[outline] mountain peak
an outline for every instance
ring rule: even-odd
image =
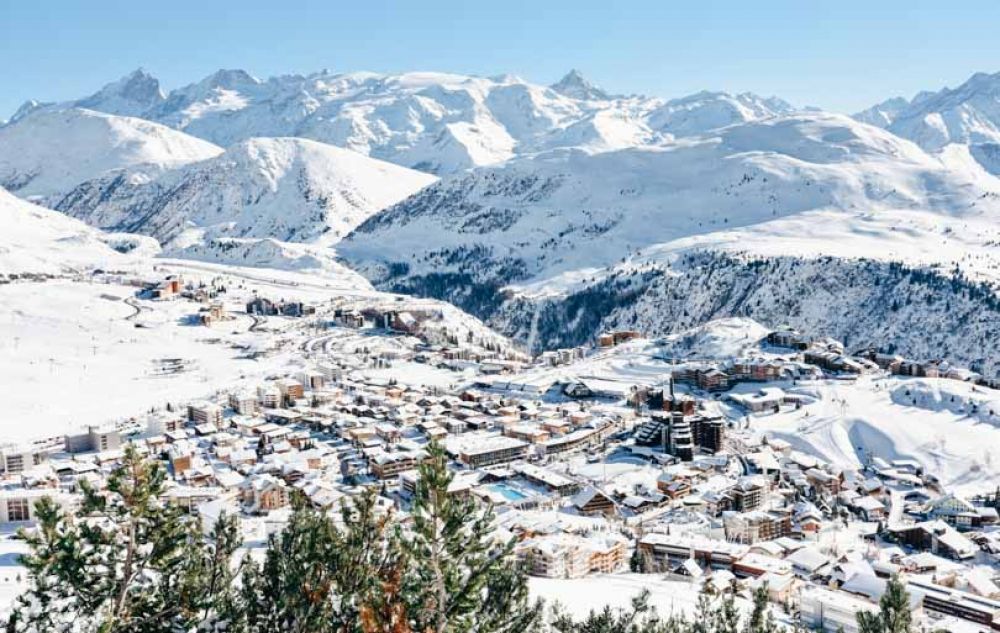
[[[261,83],[261,81],[246,71],[241,69],[219,69],[204,80],[203,83],[213,88],[218,87],[230,89],[249,84],[254,85]]]
[[[160,104],[166,98],[157,79],[143,69],[139,68],[115,81],[107,84],[94,94],[78,101],[75,105],[79,107],[98,110],[112,114],[132,116],[140,116],[153,107]]]
[[[579,99],[602,100],[611,98],[608,94],[587,80],[579,70],[575,69],[571,69],[561,80],[549,87],[553,90],[568,97]]]
[[[44,108],[46,104],[34,99],[30,99],[26,101],[16,110],[7,123],[12,124],[34,112],[39,109]]]

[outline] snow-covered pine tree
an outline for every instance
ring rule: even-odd
[[[859,611],[856,615],[859,633],[910,633],[912,629],[912,613],[910,607],[909,596],[904,584],[895,574],[887,583],[885,590],[879,601],[879,611],[874,613]]]
[[[531,629],[539,620],[542,606],[529,600],[526,576],[512,554],[514,542],[498,542],[495,538],[494,514],[491,508],[479,509],[471,498],[449,493],[454,474],[449,471],[447,456],[440,446],[434,443],[429,448],[430,456],[420,465],[411,514],[412,523],[403,533],[404,550],[411,560],[403,583],[408,615],[414,631],[433,633],[522,633]]]
[[[248,563],[242,577],[240,618],[233,624],[235,633],[270,633],[274,631],[309,633],[360,633],[366,624],[376,621],[386,600],[383,596],[390,588],[383,583],[399,572],[404,560],[399,547],[392,515],[379,507],[376,491],[372,489],[343,503],[339,520],[335,522],[326,512],[312,508],[300,497],[294,497],[295,508],[289,521],[281,533],[271,538],[263,564]],[[363,613],[368,613],[368,620],[362,618]]]
[[[131,445],[125,448],[122,465],[110,475],[106,490],[98,491],[84,484],[82,507],[70,514],[46,499],[36,505],[37,529],[24,535],[31,551],[22,559],[32,581],[28,591],[17,599],[7,631],[37,633],[92,631],[99,633],[150,633],[168,630],[190,631],[207,625],[219,602],[225,600],[232,588],[226,580],[231,554],[239,545],[231,526],[222,525],[216,533],[224,540],[210,549],[197,523],[161,500],[165,475],[161,464],[144,459]]]

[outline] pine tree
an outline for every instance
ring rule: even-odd
[[[38,529],[24,535],[31,552],[22,558],[32,585],[17,601],[8,625],[8,631],[95,631],[99,633],[146,633],[168,629],[191,630],[204,625],[231,590],[227,576],[230,556],[238,545],[232,530],[224,525],[217,534],[223,542],[210,548],[197,523],[185,517],[180,509],[164,504],[160,498],[164,490],[165,472],[160,464],[145,460],[131,445],[125,449],[122,465],[110,475],[106,491],[98,491],[83,483],[84,502],[76,514],[67,513],[45,498],[36,507]]]
[[[739,633],[739,624],[740,620],[739,613],[735,605],[735,595],[734,591],[731,587],[723,596],[720,604],[714,613],[714,633]]]
[[[767,583],[765,582],[758,586],[753,593],[753,606],[750,614],[743,628],[743,633],[777,633],[778,626],[769,608],[769,595]]]
[[[412,525],[403,534],[404,551],[414,561],[407,569],[403,590],[412,627],[416,631],[434,633],[522,633],[538,622],[541,606],[529,602],[526,576],[512,555],[514,542],[498,543],[492,538],[494,517],[491,507],[480,511],[472,499],[448,493],[453,476],[448,469],[446,455],[441,447],[433,443],[429,449],[430,456],[420,467],[411,513]]]
[[[243,605],[240,601],[237,586],[242,564],[234,567],[233,562],[242,543],[236,518],[223,514],[216,522],[206,544],[202,547],[190,550],[187,559],[189,580],[187,584],[192,593],[188,598],[197,609],[194,614],[197,620],[197,631],[223,631],[235,633],[234,624],[240,622]]]
[[[898,576],[894,575],[888,582],[885,590],[879,602],[879,611],[875,613],[859,612],[857,618],[859,633],[911,633],[912,615],[910,609],[909,596]]]
[[[398,538],[389,513],[380,511],[374,489],[342,503],[339,526],[323,511],[312,508],[300,496],[293,497],[294,511],[283,531],[270,539],[263,565],[248,564],[243,572],[239,616],[234,629],[240,633],[268,633],[275,631],[310,633],[339,633],[364,631],[364,625],[376,624],[393,587],[385,584],[386,579],[401,575],[406,561],[398,545]]]

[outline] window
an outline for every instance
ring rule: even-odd
[[[10,473],[16,473],[24,471],[24,462],[23,455],[9,455],[6,460],[6,470]]]
[[[13,522],[22,522],[31,520],[30,511],[30,505],[28,500],[23,498],[9,499],[7,502],[7,507],[8,521]]]

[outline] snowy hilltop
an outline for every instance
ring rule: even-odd
[[[80,183],[54,204],[55,208],[103,229],[135,232],[153,236],[161,242],[182,247],[204,237],[270,238],[291,242],[322,242],[329,246],[375,212],[400,201],[437,179],[432,176],[321,143],[291,138],[261,138],[238,143],[217,156],[140,182],[119,171]]]
[[[0,127],[0,185],[22,197],[35,198],[49,204],[81,182],[99,177],[111,171],[128,170],[134,178],[145,178],[183,165],[213,157],[223,152],[220,147],[161,125],[140,119],[73,108],[65,110],[42,111],[26,115],[14,123]]]

